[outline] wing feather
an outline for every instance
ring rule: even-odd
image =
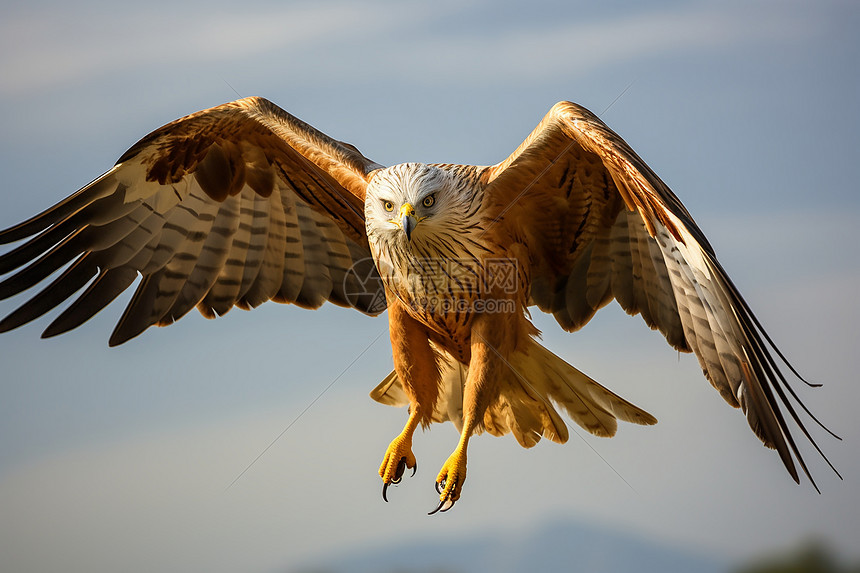
[[[21,243],[0,256],[0,300],[26,291],[55,274],[46,287],[0,322],[1,332],[34,320],[72,298],[71,304],[47,327],[44,336],[58,335],[83,323],[140,279],[134,294],[110,338],[111,345],[122,343],[153,325],[170,325],[196,306],[205,317],[216,317],[236,306],[248,309],[270,300],[316,308],[327,300],[374,315],[385,309],[375,291],[363,299],[346,296],[346,285],[381,290],[378,280],[357,285],[349,270],[360,261],[370,260],[363,215],[364,191],[370,174],[381,166],[363,157],[353,146],[334,140],[261,98],[248,98],[189,115],[157,129],[130,148],[110,170],[74,194],[27,221],[0,232],[0,244]]]
[[[252,287],[256,282],[261,271],[266,253],[270,218],[269,200],[262,198],[254,194],[251,201],[244,202],[240,214],[248,229],[248,243],[243,264],[243,271],[236,305],[246,310],[253,308],[255,302],[259,303],[248,296]]]
[[[286,235],[284,247],[284,257],[283,272],[280,288],[276,298],[280,302],[293,302],[297,300],[304,280],[305,272],[305,261],[303,244],[301,238],[301,229],[298,219],[298,213],[297,200],[293,193],[282,193],[282,205],[284,212],[284,224]]]
[[[198,261],[205,241],[217,216],[218,205],[210,203],[205,195],[194,189],[185,200],[174,208],[178,212],[171,216],[171,221],[176,221],[176,229],[177,240],[172,257],[160,271],[162,278],[158,284],[154,306],[150,310],[149,320],[161,327],[171,324],[180,318],[183,314],[174,314],[173,307],[182,308],[186,302],[182,300],[181,295],[188,284],[188,280]]]
[[[265,225],[265,233],[263,237],[263,247],[260,253],[260,263],[256,278],[242,298],[249,308],[253,308],[275,297],[279,290],[283,277],[285,242],[286,237],[285,216],[279,195],[272,195],[267,211],[268,218]]]
[[[99,275],[78,298],[73,301],[45,330],[43,334],[46,338],[62,334],[79,326],[91,318],[100,311],[135,282],[139,276],[138,272],[133,266],[127,265],[102,271]]]
[[[629,314],[640,314],[651,328],[659,329],[674,348],[696,354],[705,376],[729,404],[742,409],[753,432],[769,447],[775,448],[793,479],[798,480],[795,459],[814,485],[783,413],[787,413],[820,454],[820,450],[798,415],[790,397],[809,413],[783,374],[774,353],[793,374],[797,374],[762,327],[716,259],[713,249],[681,202],[623,140],[587,109],[564,101],[554,107],[514,153],[486,171],[488,204],[501,206],[488,216],[501,227],[496,234],[508,233],[507,240],[525,242],[530,254],[531,302],[554,315],[563,328],[574,331],[587,323],[597,310],[614,297]]]
[[[253,196],[249,189],[244,189],[241,193],[225,200],[222,208],[228,210],[231,217],[231,229],[230,244],[224,261],[212,287],[197,307],[204,316],[211,318],[224,315],[231,309],[239,298],[249,245],[250,245],[251,225],[250,209],[246,208],[243,213],[242,206],[245,202],[253,202]]]
[[[689,350],[684,339],[681,321],[681,312],[677,305],[677,296],[671,296],[674,292],[670,271],[660,244],[659,239],[662,235],[663,242],[669,240],[670,236],[664,227],[661,227],[655,240],[646,240],[657,278],[658,283],[652,298],[657,301],[660,310],[656,322],[658,327],[672,347],[681,350]],[[628,218],[634,215],[628,211],[623,212]]]
[[[613,274],[612,270],[613,258],[611,254],[612,242],[611,233],[613,228],[609,226],[602,226],[596,231],[590,254],[586,257],[581,257],[589,263],[583,265],[586,269],[586,288],[585,301],[589,308],[600,309],[612,300],[612,282]]]
[[[305,266],[305,274],[303,284],[295,303],[307,308],[318,308],[331,293],[332,285],[332,280],[328,269],[329,259],[328,251],[323,243],[314,211],[304,202],[298,201],[297,206],[299,226],[302,232]]]

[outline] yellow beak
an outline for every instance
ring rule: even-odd
[[[399,217],[400,225],[406,235],[407,240],[411,240],[411,235],[418,222],[415,216],[415,208],[409,203],[404,203],[400,210]]]

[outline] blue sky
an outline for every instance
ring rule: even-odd
[[[451,513],[429,519],[436,471],[457,441],[450,424],[415,437],[420,472],[381,500],[377,470],[385,447],[405,422],[405,412],[372,403],[366,394],[392,367],[385,322],[331,306],[314,312],[273,304],[210,321],[191,315],[169,328],[151,330],[120,348],[107,349],[108,336],[122,309],[119,301],[72,334],[41,342],[42,321],[0,337],[0,554],[13,570],[275,570],[360,546],[469,533],[530,531],[560,516],[598,524],[739,561],[816,535],[856,559],[860,512],[856,368],[860,266],[853,234],[860,223],[855,167],[860,159],[859,10],[855,2],[604,2],[597,6],[565,2],[505,3],[442,0],[438,2],[197,2],[124,5],[113,2],[6,2],[0,12],[0,227],[11,225],[66,196],[105,170],[137,139],[171,119],[239,97],[259,94],[383,164],[413,161],[488,164],[500,161],[517,146],[554,102],[569,98],[601,114],[675,191],[708,236],[722,262],[782,349],[823,390],[798,389],[811,408],[845,439],[841,444],[815,433],[846,479],[841,483],[805,448],[822,492],[791,482],[775,454],[761,447],[739,413],[726,406],[704,379],[693,357],[674,353],[659,336],[612,304],[579,334],[563,334],[549,317],[535,316],[549,348],[661,420],[655,428],[623,426],[612,441],[573,435],[569,443],[522,450],[511,437],[473,439],[464,498]],[[249,465],[289,424],[293,424],[249,469]],[[3,315],[15,308],[15,300],[0,303]]]

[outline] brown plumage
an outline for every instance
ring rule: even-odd
[[[130,148],[109,171],[73,195],[27,221],[0,232],[0,243],[24,242],[0,256],[0,299],[20,294],[60,270],[50,284],[0,322],[3,332],[40,317],[84,289],[47,327],[43,336],[57,335],[79,326],[142,277],[109,342],[121,344],[153,325],[169,325],[194,307],[211,319],[236,307],[250,309],[270,299],[316,309],[327,300],[374,315],[388,309],[395,369],[370,395],[385,404],[410,405],[408,425],[387,449],[380,472],[385,488],[417,463],[410,444],[417,425],[450,420],[460,429],[462,438],[436,478],[442,510],[459,499],[465,477],[468,440],[476,433],[513,434],[522,446],[531,447],[543,437],[563,443],[569,434],[557,408],[594,435],[613,436],[619,420],[642,424],[655,424],[655,418],[603,387],[541,346],[527,314],[529,305],[553,314],[563,329],[576,331],[613,298],[630,314],[639,314],[677,350],[695,353],[708,380],[732,406],[740,407],[763,444],[776,449],[793,479],[799,480],[795,462],[810,476],[786,421],[788,415],[809,438],[790,397],[802,406],[782,371],[795,372],[775,347],[718,262],[711,247],[680,201],[620,137],[584,108],[567,102],[557,103],[514,153],[496,166],[401,164],[386,169],[362,156],[354,146],[329,138],[262,98],[248,98],[189,115],[155,131]]]

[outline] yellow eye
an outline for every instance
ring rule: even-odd
[[[384,201],[383,205],[384,205],[385,210],[389,212],[393,211],[394,207],[393,203],[390,201]]]
[[[423,199],[422,204],[425,208],[428,208],[433,206],[435,202],[435,195],[429,195]]]

